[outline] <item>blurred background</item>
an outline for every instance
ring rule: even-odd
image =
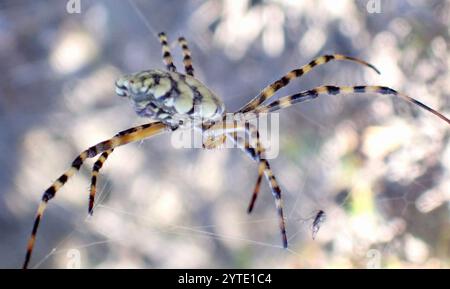
[[[93,217],[87,217],[89,179],[93,161],[89,161],[50,203],[40,227],[31,268],[383,268],[450,268],[450,153],[448,125],[421,109],[389,96],[359,95],[324,96],[314,101],[294,106],[280,113],[280,154],[270,162],[282,188],[290,249],[282,250],[273,199],[265,182],[252,215],[245,213],[257,175],[257,165],[238,149],[207,151],[196,149],[175,149],[170,144],[170,134],[116,149],[101,171],[97,204]],[[0,4],[0,183],[0,268],[21,267],[36,208],[43,191],[68,167],[75,156],[84,149],[122,130],[147,121],[136,116],[128,102],[114,94],[114,82],[121,74],[162,67],[160,46],[155,34],[163,30],[168,34],[176,64],[181,69],[181,52],[174,41],[182,34],[188,39],[192,52],[196,76],[222,97],[229,111],[235,111],[254,96],[266,85],[317,56],[330,53],[341,53],[368,60],[381,70],[381,75],[354,63],[334,62],[322,66],[278,92],[282,96],[323,84],[338,85],[381,84],[406,93],[450,116],[450,75],[449,71],[450,3],[446,1],[346,1],[242,0],[174,1],[114,0],[46,1],[2,0]],[[311,236],[312,218],[320,209],[326,212],[326,218],[314,241]]]

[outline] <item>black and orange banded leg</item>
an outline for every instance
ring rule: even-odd
[[[162,32],[158,34],[159,39],[162,46],[162,52],[163,60],[168,70],[172,72],[176,72],[176,68],[173,62],[173,59],[171,54],[170,49],[167,38],[166,34],[163,32]]]
[[[184,37],[180,37],[179,36],[178,41],[182,49],[183,57],[183,62],[185,69],[186,74],[191,75],[189,76],[194,76],[194,69],[192,63],[191,53],[189,48],[188,45],[187,41]]]
[[[264,149],[260,141],[260,137],[259,132],[256,127],[248,122],[245,123],[245,126],[240,125],[236,122],[234,122],[232,127],[222,125],[224,128],[227,127],[228,135],[238,146],[241,149],[248,155],[251,159],[260,163],[258,171],[258,175],[257,179],[252,195],[248,208],[247,212],[251,213],[260,190],[260,187],[264,173],[265,164],[260,162]],[[244,137],[239,137],[236,132],[242,130],[246,133]],[[254,140],[252,139],[256,138],[255,148],[250,144],[250,140]],[[211,143],[211,147],[217,145],[217,143]],[[235,131],[229,131],[230,129]],[[224,141],[219,142],[223,143]]]
[[[99,172],[102,167],[104,163],[112,152],[115,150],[113,149],[109,149],[111,150],[104,151],[93,165],[91,180],[89,199],[89,203],[88,212],[91,215],[93,215],[93,211],[95,198],[96,193],[97,183]]]
[[[366,66],[374,70],[379,74],[380,74],[379,70],[372,65],[362,60],[352,57],[339,54],[333,54],[331,55],[326,55],[316,58],[309,63],[297,69],[291,71],[278,80],[272,83],[263,89],[258,95],[239,110],[239,112],[243,112],[243,113],[251,111],[273,96],[278,90],[288,85],[293,79],[298,78],[306,74],[311,71],[315,67],[324,64],[333,60],[345,60],[355,62],[362,65]]]
[[[319,87],[288,96],[283,97],[267,105],[259,107],[253,110],[252,113],[266,113],[271,112],[288,107],[296,103],[307,101],[316,98],[320,95],[327,94],[333,95],[342,94],[365,93],[372,93],[398,96],[405,100],[422,108],[433,114],[449,124],[450,124],[450,119],[434,109],[417,100],[406,95],[398,92],[391,88],[383,86],[319,86]]]
[[[240,144],[240,148],[252,159],[259,162],[257,179],[247,211],[250,214],[252,211],[257,198],[259,194],[262,180],[265,170],[265,164],[261,160],[264,149],[260,141],[260,137],[258,129],[254,125],[250,125],[250,123],[246,121],[245,126],[245,137],[243,140],[238,138],[237,132],[232,133],[232,137],[235,143]],[[250,144],[250,140],[256,137],[256,148],[253,148]]]
[[[233,139],[243,151],[247,153],[252,159],[259,162],[258,173],[258,177],[256,185],[254,190],[252,196],[248,210],[249,214],[251,212],[259,192],[263,174],[265,175],[271,189],[272,194],[274,198],[277,211],[279,218],[279,225],[282,241],[283,248],[287,248],[288,244],[286,230],[281,194],[281,190],[270,166],[269,162],[265,159],[261,158],[262,148],[258,138],[257,143],[257,148],[252,147],[250,143],[247,139],[243,140],[238,138],[237,134],[238,133],[234,132],[230,134]],[[248,136],[250,132],[248,124],[245,125],[246,133]]]
[[[266,166],[264,162],[262,160],[262,154],[264,151],[264,149],[260,141],[260,137],[259,132],[257,128],[246,123],[245,127],[246,133],[246,135],[250,136],[251,138],[256,137],[256,152],[257,160],[259,161],[257,181],[256,182],[248,208],[248,213],[251,213],[254,207],[254,205],[258,196],[260,191],[260,187],[262,180],[263,175],[265,171]]]
[[[121,132],[112,138],[108,140],[99,143],[89,148],[76,157],[72,163],[71,167],[58,178],[44,193],[37,211],[30,238],[27,245],[27,249],[25,259],[23,266],[24,270],[28,267],[31,256],[33,250],[37,232],[39,225],[48,202],[54,197],[59,189],[76,173],[87,158],[92,158],[100,153],[114,149],[116,147],[132,142],[144,139],[169,129],[166,125],[161,122],[153,122],[128,129]]]
[[[254,206],[260,191],[261,181],[262,183],[262,178],[264,174],[265,170],[266,167],[264,162],[260,161],[258,167],[258,173],[257,180],[255,184],[251,199],[249,203],[249,205],[247,211],[250,214],[253,210]]]
[[[283,207],[281,195],[281,190],[277,181],[273,173],[268,161],[265,159],[260,159],[260,166],[264,165],[264,172],[267,180],[271,189],[273,197],[274,197],[275,201],[276,208],[279,216],[279,225],[281,233],[283,247],[286,248],[288,247],[288,243],[286,234],[285,221],[283,211]]]

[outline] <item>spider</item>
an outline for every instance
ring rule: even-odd
[[[278,216],[283,248],[288,247],[280,188],[267,159],[263,156],[264,148],[259,139],[258,129],[248,123],[244,125],[235,123],[230,127],[226,126],[225,121],[226,110],[222,100],[203,84],[194,77],[191,55],[186,39],[182,36],[177,40],[182,50],[185,74],[176,71],[165,32],[158,35],[162,49],[162,54],[167,70],[153,69],[122,76],[115,83],[116,94],[130,99],[138,116],[151,118],[151,122],[122,131],[111,138],[90,147],[79,154],[72,163],[70,168],[59,177],[44,193],[38,207],[30,238],[28,242],[23,269],[28,267],[33,249],[39,224],[48,203],[68,180],[78,171],[86,159],[95,157],[100,154],[92,169],[88,213],[93,214],[98,174],[104,163],[116,147],[148,138],[167,131],[174,131],[187,125],[188,121],[200,118],[202,122],[195,124],[194,128],[206,133],[216,134],[217,139],[208,139],[204,144],[205,148],[215,148],[227,139],[231,140],[253,160],[258,163],[258,172],[257,179],[248,208],[248,213],[251,213],[259,193],[262,180],[265,175],[274,198]],[[293,70],[264,88],[259,94],[232,115],[247,115],[252,114],[259,116],[264,113],[270,113],[294,104],[314,99],[321,95],[364,93],[386,94],[400,97],[432,113],[449,124],[450,120],[440,113],[415,99],[384,86],[321,86],[284,97],[269,102],[278,90],[288,85],[291,81],[308,73],[315,67],[331,61],[349,61],[366,66],[380,73],[373,65],[356,58],[339,54],[319,56],[302,67]],[[256,136],[256,144],[238,136],[238,131],[244,131],[246,135]]]

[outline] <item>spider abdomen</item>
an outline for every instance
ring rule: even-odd
[[[175,72],[171,72],[154,69],[124,76],[119,79],[116,83],[116,93],[121,96],[127,96],[132,100],[134,108],[137,114],[144,117],[148,117],[159,120],[171,125],[177,125],[179,122],[187,117],[190,119],[199,118],[205,120],[218,120],[223,114],[225,109],[222,101],[208,88],[194,77]]]

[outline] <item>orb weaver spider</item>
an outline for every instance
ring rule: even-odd
[[[25,260],[23,265],[24,269],[28,267],[35,241],[38,227],[49,200],[53,198],[58,190],[76,173],[87,158],[93,158],[100,154],[93,166],[91,180],[88,211],[91,215],[93,212],[98,174],[104,163],[116,147],[151,137],[165,131],[174,131],[186,124],[180,119],[191,120],[200,117],[203,121],[194,128],[206,133],[219,131],[218,136],[220,140],[208,139],[203,148],[215,148],[228,138],[235,142],[250,158],[258,163],[258,176],[248,208],[248,213],[251,213],[258,195],[264,174],[273,194],[278,215],[283,248],[287,248],[288,244],[285,226],[280,188],[267,159],[263,157],[264,148],[259,139],[258,129],[245,122],[244,126],[235,124],[225,130],[217,130],[224,127],[225,111],[224,105],[220,98],[194,77],[194,69],[192,65],[191,54],[186,40],[182,36],[177,40],[182,50],[185,74],[180,73],[176,70],[165,33],[159,33],[159,38],[162,48],[162,56],[168,71],[153,69],[123,76],[116,81],[115,85],[117,95],[131,99],[138,116],[152,118],[152,122],[125,130],[120,132],[110,139],[103,141],[81,152],[73,161],[71,167],[58,178],[44,193],[37,211],[30,238],[28,242]],[[385,94],[397,96],[430,112],[450,124],[450,120],[440,113],[415,99],[384,86],[321,86],[280,98],[269,103],[264,104],[273,97],[278,90],[288,85],[291,81],[308,73],[315,67],[334,60],[344,60],[354,62],[368,67],[380,73],[373,65],[359,59],[339,54],[319,56],[302,67],[292,70],[279,79],[267,86],[254,98],[233,114],[241,114],[246,115],[252,113],[258,116],[264,113],[270,113],[297,103],[311,100],[325,94],[335,95],[340,94],[367,93]],[[237,131],[243,131],[248,135],[256,136],[256,144],[251,144],[247,139],[243,140],[238,136]]]

